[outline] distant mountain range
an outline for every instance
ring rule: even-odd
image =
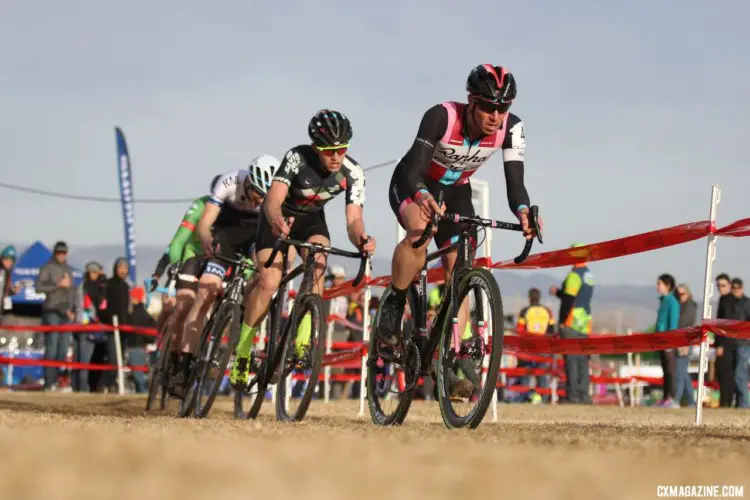
[[[654,322],[658,301],[655,290],[652,286],[598,284],[595,290],[593,302],[595,329],[599,331],[623,331],[627,328],[631,328],[635,331],[642,331]],[[549,296],[547,291],[551,285],[560,286],[560,277],[540,272],[495,271],[502,292],[505,314],[516,314],[527,302],[528,290],[533,287],[541,289],[544,303],[557,313],[558,303],[557,299]],[[103,265],[108,274],[111,274],[114,260],[123,254],[122,245],[71,246],[70,263],[75,266],[81,268],[90,260],[96,260]],[[139,284],[149,276],[163,253],[164,247],[141,245],[137,246],[138,275]],[[373,276],[390,275],[390,257],[373,258]],[[329,263],[343,266],[352,278],[357,271],[358,263],[352,260],[333,256]],[[17,245],[20,252],[28,245]]]

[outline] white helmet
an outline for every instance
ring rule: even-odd
[[[273,156],[264,154],[257,157],[252,160],[248,169],[252,187],[259,193],[265,196],[271,185],[272,180],[276,170],[280,166],[280,161]]]

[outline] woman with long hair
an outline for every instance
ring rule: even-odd
[[[675,280],[673,276],[669,274],[663,274],[658,277],[656,286],[659,297],[660,303],[657,316],[656,328],[656,332],[662,332],[678,329],[680,311],[680,306],[678,301],[674,294],[675,284]],[[673,399],[674,391],[674,373],[675,359],[673,349],[667,349],[659,352],[660,359],[663,372],[663,398],[657,406],[670,408],[675,407],[675,403]]]
[[[674,401],[675,405],[680,405],[684,395],[688,406],[695,406],[695,401],[691,378],[688,372],[690,348],[690,346],[677,348],[675,359],[675,382]],[[678,326],[680,328],[687,328],[696,325],[697,309],[697,305],[687,284],[679,284],[676,289],[675,294],[680,304],[680,312]]]

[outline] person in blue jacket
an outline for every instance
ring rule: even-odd
[[[680,306],[679,301],[675,295],[674,291],[676,284],[674,277],[669,274],[663,274],[658,277],[656,286],[660,302],[657,317],[656,328],[656,332],[663,332],[677,329],[679,324],[680,310]],[[664,407],[679,407],[678,402],[675,402],[673,398],[675,391],[675,354],[673,349],[668,349],[659,352],[662,370],[663,370],[663,398],[657,406]]]

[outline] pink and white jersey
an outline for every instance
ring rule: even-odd
[[[472,175],[499,149],[503,149],[504,161],[523,161],[525,146],[525,141],[522,121],[511,113],[506,114],[500,129],[494,134],[477,141],[470,142],[464,135],[464,125],[463,120],[466,104],[449,101],[442,104],[448,114],[448,123],[443,137],[436,143],[433,157],[427,172],[427,177],[445,185],[458,185],[465,184]]]

